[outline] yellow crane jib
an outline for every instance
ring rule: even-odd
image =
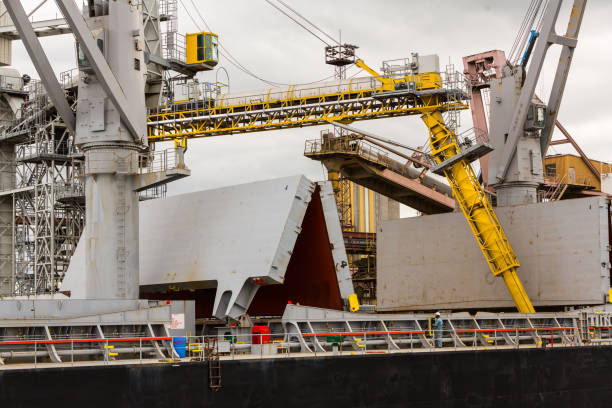
[[[355,63],[358,67],[363,69],[365,71],[381,82],[382,86],[380,90],[385,91],[390,91],[395,90],[394,86],[394,82],[392,78],[388,78],[381,75],[376,71],[370,67],[362,60],[358,59]]]
[[[516,273],[519,263],[497,218],[470,164],[470,159],[463,154],[460,149],[453,131],[446,126],[441,111],[434,110],[424,113],[421,117],[429,130],[431,153],[438,165],[438,171],[445,175],[453,191],[453,194],[466,218],[473,234],[494,276],[501,275],[520,313],[535,313],[534,308],[521,283]]]

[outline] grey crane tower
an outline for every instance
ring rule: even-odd
[[[137,299],[139,295],[138,242],[138,194],[135,190],[139,171],[139,153],[147,147],[146,132],[146,117],[144,93],[146,69],[144,63],[142,21],[137,10],[125,1],[90,1],[83,11],[93,36],[78,38],[79,98],[77,106],[75,142],[85,154],[86,218],[85,234],[86,244],[86,286],[86,298],[117,299]],[[99,60],[103,53],[120,89],[104,89],[112,83],[112,79],[104,76],[110,73],[94,68],[105,63]]]
[[[559,108],[586,4],[586,0],[574,0],[565,36],[556,34],[555,26],[563,0],[549,0],[544,11],[539,36],[531,42],[520,65],[504,67],[502,78],[491,81],[490,112],[490,141],[494,148],[490,155],[489,161],[488,184],[495,187],[497,194],[497,205],[502,206],[533,203],[537,202],[537,188],[544,180],[542,161],[550,143],[555,122]],[[561,45],[562,49],[547,105],[534,98],[534,93],[547,51],[552,44]]]

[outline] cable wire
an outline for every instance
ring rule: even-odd
[[[342,45],[340,41],[334,38],[315,24],[312,21],[305,17],[296,10],[281,0],[275,0],[281,4],[297,16],[303,20],[308,24],[331,40],[335,43],[340,46]],[[361,58],[357,55],[354,56],[358,59]],[[267,0],[265,0],[269,3],[271,3]],[[292,18],[292,20],[296,20]],[[286,13],[283,14],[287,15]]]
[[[532,0],[524,16],[519,29],[513,43],[507,58],[511,61],[513,56],[520,41],[522,34],[526,27],[529,16],[532,12],[537,0]]]
[[[279,7],[277,6],[269,0],[265,0],[266,2],[286,16],[296,23],[322,42],[328,46],[332,46],[308,28],[293,17]]]
[[[308,19],[291,7],[281,0],[277,0],[277,2],[281,4],[291,11],[296,15],[309,24],[315,29],[317,30],[331,40],[339,45],[341,45],[339,41],[332,37],[313,23]]]
[[[297,86],[314,84],[320,82],[333,78],[336,75],[331,75],[322,79],[310,82],[297,84],[289,84],[277,82],[265,79],[254,73],[241,63],[227,48],[222,45],[221,41],[219,41],[220,55],[224,57],[228,62],[242,72],[268,85],[275,86]],[[206,21],[194,2],[194,0],[190,0],[191,4],[204,25],[210,32],[214,32]],[[198,30],[203,31],[200,24],[197,23],[193,16],[188,10],[182,0],[179,1],[181,5],[191,20]]]
[[[524,19],[510,54],[509,60],[513,65],[517,64],[528,45],[532,30],[537,32],[541,31],[542,23],[546,8],[548,4],[548,0],[545,1],[541,0],[532,0]]]
[[[191,3],[196,12],[204,24],[205,27],[211,32],[213,31],[207,23],[203,16],[200,12],[196,5],[195,6],[194,0],[190,0]]]

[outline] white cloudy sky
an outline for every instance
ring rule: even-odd
[[[452,62],[461,71],[461,56],[493,49],[510,50],[530,0],[436,0],[424,1],[402,0],[312,0],[306,1],[284,0],[334,37],[341,29],[343,41],[359,45],[358,56],[377,69],[383,60],[407,57],[412,51],[423,54],[438,53],[442,63]],[[261,77],[281,83],[302,83],[314,81],[332,75],[332,68],[324,64],[322,43],[262,0],[180,0],[188,9],[179,8],[179,32],[199,32],[197,25],[204,26],[192,7],[194,3],[213,30],[219,34],[221,43],[244,65]],[[318,137],[321,126],[301,129],[276,131],[257,134],[227,136],[191,141],[187,157],[193,176],[170,185],[171,194],[302,173],[314,180],[322,179],[324,174],[320,164],[303,158],[304,140]],[[612,66],[612,0],[589,0],[559,116],[561,121],[587,153],[597,160],[612,161],[612,145],[609,141],[612,133],[612,81],[609,73]],[[426,129],[416,116],[360,122],[356,126],[414,146],[422,143],[426,137]],[[71,35],[42,39],[57,74],[75,66]],[[219,63],[229,71],[231,92],[264,89],[268,86],[236,69],[223,60]],[[536,92],[546,96],[553,79],[558,52],[551,48]],[[15,42],[13,54],[14,66],[22,72],[37,76],[21,43]],[[52,0],[34,15],[36,20],[60,16]],[[556,29],[564,34],[571,1],[567,0]],[[41,0],[23,0],[26,10],[33,8]],[[470,115],[463,115],[463,128],[471,127]],[[213,72],[205,75],[204,80],[215,81]],[[349,75],[358,70],[351,68]]]

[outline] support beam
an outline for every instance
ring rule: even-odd
[[[62,18],[46,20],[32,22],[31,25],[37,37],[45,37],[49,36],[67,34],[71,33],[71,28],[67,25],[66,20]],[[18,40],[21,38],[16,26],[0,26],[0,36],[12,40]]]
[[[490,87],[490,81],[503,78],[502,68],[508,64],[504,51],[498,50],[492,50],[485,52],[463,57],[464,73],[470,79],[472,86],[472,97],[470,106],[474,128],[480,129],[487,134],[489,133],[487,122],[487,112],[485,112],[485,104],[483,98],[483,90]],[[482,179],[482,185],[486,190],[488,182],[488,154],[479,159]]]
[[[556,126],[566,138],[568,140],[562,140],[550,142],[549,145],[554,145],[566,143],[570,143],[578,153],[585,164],[596,178],[600,180],[601,176],[600,173],[577,143],[571,136],[569,133],[559,121],[555,121]]]
[[[548,101],[548,113],[544,129],[542,130],[540,142],[541,142],[542,156],[545,156],[550,142],[555,124],[560,125],[556,121],[562,97],[565,87],[577,40],[583,17],[586,4],[586,0],[574,0],[566,33],[565,38],[571,41],[561,43],[563,46],[559,59],[556,72]]]
[[[104,90],[115,106],[121,117],[123,123],[130,133],[137,144],[141,144],[146,134],[146,129],[139,125],[142,121],[136,118],[128,103],[128,101],[117,79],[110,68],[104,56],[98,47],[94,38],[78,7],[73,0],[56,0],[57,5],[72,29],[74,34],[93,69]]]
[[[28,53],[36,69],[42,80],[47,93],[66,125],[73,134],[75,130],[76,120],[75,115],[66,99],[65,95],[46,55],[31,25],[20,0],[4,0],[4,3],[20,35]]]

